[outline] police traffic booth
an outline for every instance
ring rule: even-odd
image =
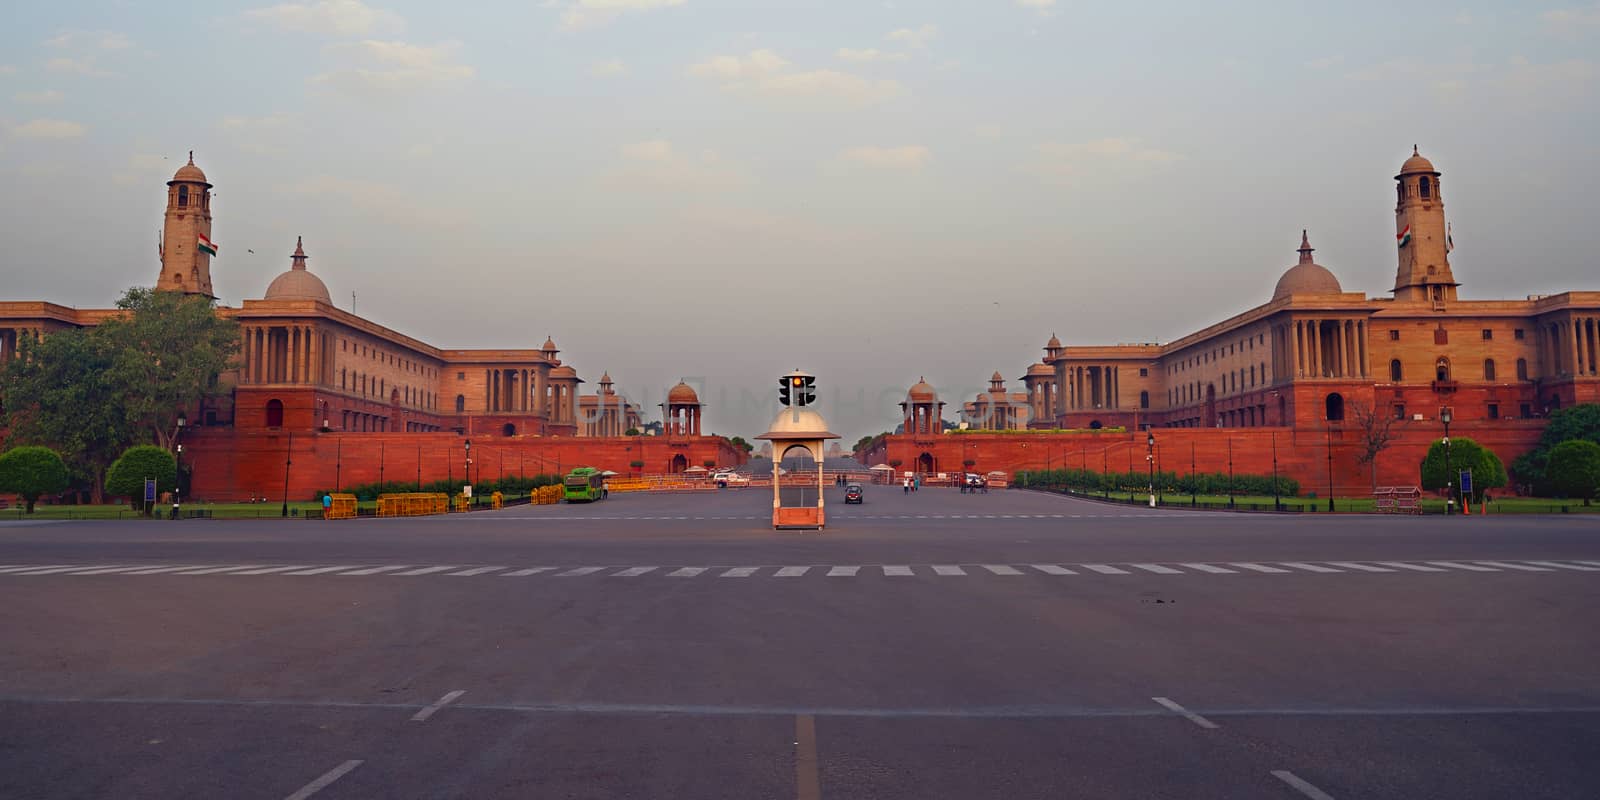
[[[828,430],[825,419],[811,407],[815,402],[815,376],[797,370],[779,378],[779,401],[785,408],[774,418],[767,432],[755,437],[773,443],[773,484],[772,525],[777,530],[811,529],[819,530],[825,527],[824,476],[825,440],[841,438]],[[815,475],[791,475],[786,487],[780,464],[794,450],[809,454],[816,463]]]

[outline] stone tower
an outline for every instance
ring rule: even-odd
[[[198,294],[215,299],[208,262],[215,249],[210,243],[212,217],[209,205],[211,185],[204,174],[194,163],[191,150],[188,163],[180,168],[168,184],[168,200],[165,213],[162,240],[159,250],[161,270],[156,286],[158,290]]]
[[[1395,179],[1397,183],[1396,229],[1398,256],[1397,276],[1393,291],[1397,301],[1437,303],[1456,300],[1456,283],[1448,259],[1449,246],[1438,172],[1429,160],[1419,155],[1414,146],[1413,156],[1407,159]]]

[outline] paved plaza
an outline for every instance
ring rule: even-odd
[[[766,524],[771,495],[755,489],[686,495],[620,495],[595,505],[521,506],[494,512],[411,519],[0,523],[0,752],[0,797],[507,798],[1578,798],[1600,796],[1600,633],[1600,521],[1591,516],[1428,518],[1238,514],[1120,506],[1021,491],[968,494],[869,486],[865,505],[845,507],[830,488],[826,533],[773,533]]]

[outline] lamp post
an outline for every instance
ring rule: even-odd
[[[1451,471],[1451,459],[1450,440],[1448,432],[1453,418],[1453,412],[1448,406],[1440,410],[1439,418],[1443,426],[1444,433],[1442,441],[1444,448],[1445,471],[1447,480],[1446,493],[1446,503],[1445,512],[1447,516],[1451,514],[1454,496],[1453,491],[1453,483]]]
[[[1191,507],[1197,506],[1197,493],[1198,481],[1196,475],[1196,454],[1195,441],[1191,438],[1191,472],[1190,476],[1191,488]]]
[[[471,442],[468,438],[464,443],[465,460],[464,471],[464,479],[466,487],[470,487],[472,483],[472,472],[471,474],[472,460],[470,455],[471,447]],[[469,496],[467,504],[469,509],[471,501]]]
[[[1234,467],[1231,436],[1227,439],[1228,445],[1229,470],[1228,501],[1230,509],[1234,507],[1234,496],[1235,490]]]
[[[283,498],[281,510],[281,516],[287,517],[289,512],[287,502],[287,497],[289,486],[290,467],[292,463],[292,431],[288,435],[285,454],[285,472]]]
[[[335,493],[340,492],[342,488],[342,438],[336,441],[336,480]]]
[[[1280,497],[1280,491],[1278,479],[1278,461],[1276,451],[1276,430],[1271,433],[1272,451],[1272,462],[1273,468],[1272,479],[1272,483],[1274,498],[1274,505],[1275,511],[1281,511],[1282,507]]]
[[[1156,507],[1156,499],[1154,491],[1154,454],[1155,438],[1152,431],[1147,431],[1147,450],[1149,505],[1152,509]]]
[[[379,474],[378,489],[380,493],[383,491],[385,468],[385,443],[380,440],[380,469]]]
[[[421,478],[422,462],[422,448],[420,442],[417,447],[417,461],[416,484],[416,490],[419,494],[422,490]]]
[[[1333,460],[1333,444],[1332,440],[1333,424],[1333,420],[1329,419],[1327,422],[1326,435],[1327,433],[1327,455],[1328,477],[1329,482],[1328,487],[1328,510],[1331,512],[1335,510],[1334,503]]]
[[[176,519],[181,495],[181,489],[183,484],[181,459],[183,452],[183,446],[181,442],[181,436],[185,428],[187,420],[184,412],[180,411],[176,419],[175,452],[175,484],[173,489],[174,519]]]

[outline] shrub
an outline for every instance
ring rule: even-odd
[[[1584,499],[1584,505],[1589,505],[1600,489],[1600,446],[1590,441],[1578,439],[1563,442],[1552,448],[1549,454],[1546,475],[1553,488],[1562,495]]]
[[[135,506],[148,511],[144,504],[144,481],[153,478],[159,491],[176,487],[177,471],[176,459],[173,454],[162,448],[152,445],[140,445],[129,448],[111,465],[106,478],[106,490],[110,495],[130,498]]]
[[[1445,465],[1446,449],[1441,439],[1434,441],[1420,466],[1421,485],[1425,488],[1443,490],[1448,484],[1454,485],[1461,471],[1468,470],[1472,471],[1473,492],[1471,497],[1463,499],[1474,502],[1481,501],[1484,490],[1506,486],[1508,481],[1504,466],[1497,455],[1468,438],[1459,437],[1451,439],[1449,447],[1449,465]]]
[[[66,490],[70,482],[70,477],[66,466],[60,455],[50,448],[37,446],[25,446],[11,449],[0,456],[0,491],[14,492],[24,500],[27,513],[34,513],[36,499],[42,496],[58,494]]]

